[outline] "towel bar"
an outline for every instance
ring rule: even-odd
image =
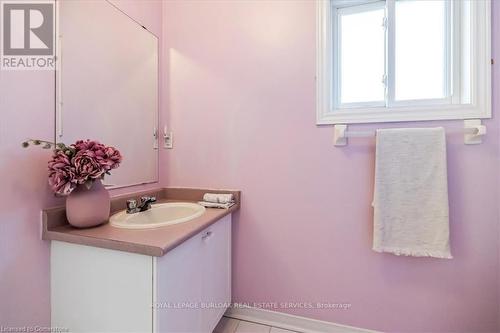
[[[482,143],[482,137],[487,133],[486,126],[481,123],[481,120],[473,119],[475,120],[464,120],[464,129],[447,131],[447,133],[453,133],[464,134],[464,144],[470,145],[473,144],[478,144]],[[357,137],[373,137],[377,134],[375,130],[359,131],[352,131],[347,129],[347,125],[343,124],[336,124],[334,127],[334,146],[346,146],[348,142],[348,138]]]

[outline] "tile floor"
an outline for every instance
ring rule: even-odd
[[[296,333],[293,331],[285,330],[278,328],[255,323],[251,322],[238,320],[233,318],[223,317],[215,329],[213,333]]]

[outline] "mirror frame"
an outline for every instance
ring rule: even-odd
[[[145,26],[114,4],[109,0],[101,0],[107,3],[120,13],[127,17],[140,27],[144,29],[156,39],[156,47],[158,56],[157,71],[157,109],[155,115],[155,123],[154,128],[156,131],[156,148],[153,149],[156,151],[156,166],[155,179],[148,181],[138,183],[122,184],[107,184],[103,183],[107,189],[116,189],[151,184],[159,183],[160,155],[159,124],[160,120],[161,98],[161,92],[160,88],[161,82],[160,70],[161,64],[161,55],[160,38]],[[57,144],[62,132],[62,122],[63,116],[62,103],[60,100],[62,94],[61,73],[60,63],[61,46],[59,29],[60,27],[59,21],[60,15],[59,5],[63,0],[54,0],[55,14],[54,44],[55,50],[54,85],[54,135],[53,139],[55,144]],[[74,1],[86,1],[84,0],[71,0]]]

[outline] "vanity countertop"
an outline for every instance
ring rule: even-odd
[[[111,215],[125,208],[125,200],[145,195],[155,195],[160,203],[177,201],[190,202],[200,201],[206,192],[217,193],[232,193],[236,200],[236,204],[228,209],[207,208],[203,215],[188,222],[150,229],[126,229],[113,227],[108,223],[93,228],[81,229],[75,228],[68,224],[64,207],[57,207],[43,210],[43,220],[42,239],[60,241],[136,253],[153,256],[162,256],[172,249],[225,216],[239,209],[240,205],[240,191],[184,188],[163,188],[154,190],[130,194],[112,198],[111,203]]]

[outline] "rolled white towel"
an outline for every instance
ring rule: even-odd
[[[215,208],[228,209],[234,205],[235,205],[235,202],[221,203],[217,203],[204,201],[200,201],[197,203],[207,208]]]
[[[209,193],[205,193],[203,197],[203,201],[207,202],[218,203],[224,204],[233,202],[233,194],[223,194]]]

